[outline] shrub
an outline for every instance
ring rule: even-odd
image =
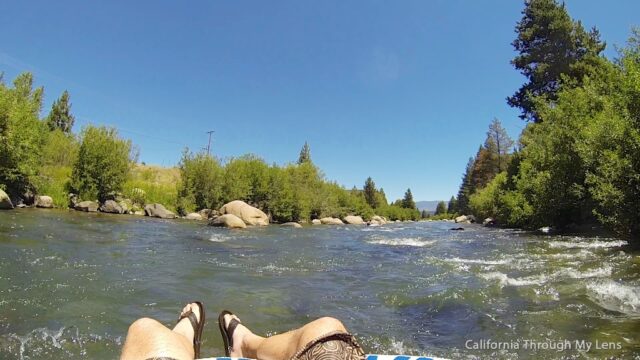
[[[83,199],[97,199],[102,202],[110,198],[116,193],[121,191],[129,173],[131,165],[132,150],[131,141],[119,138],[117,130],[112,128],[89,126],[82,131],[80,147],[77,160],[73,167],[71,183],[71,189]]]

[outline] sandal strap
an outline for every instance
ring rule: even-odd
[[[194,312],[190,310],[178,319],[178,322],[182,321],[184,318],[188,318],[191,324],[194,331],[194,333],[196,333],[198,328],[198,320]]]
[[[233,348],[233,334],[238,325],[242,323],[237,319],[233,318],[229,323],[228,328],[227,326],[227,331],[229,343],[229,348]]]

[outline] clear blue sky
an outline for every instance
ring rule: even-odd
[[[9,81],[25,69],[35,74],[38,85],[45,85],[44,115],[63,90],[69,90],[79,128],[88,123],[113,125],[140,147],[142,161],[168,166],[176,164],[185,145],[196,151],[207,144],[206,130],[215,130],[213,152],[222,159],[251,152],[278,164],[295,161],[304,142],[310,142],[314,162],[332,179],[348,187],[361,186],[368,175],[385,190],[390,200],[399,198],[409,186],[416,200],[447,199],[456,192],[466,163],[484,139],[489,121],[499,117],[514,139],[525,125],[504,102],[525,80],[509,63],[515,54],[510,44],[524,4],[520,1],[59,1],[12,1],[4,2],[0,14],[0,69]],[[640,1],[599,1],[566,1],[570,14],[588,27],[597,26],[608,45],[607,56],[615,56],[614,44],[624,45],[632,25],[640,25]]]

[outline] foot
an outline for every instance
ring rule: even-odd
[[[232,336],[233,340],[233,346],[230,352],[230,357],[244,357],[244,353],[243,349],[245,345],[245,340],[248,336],[253,334],[249,329],[240,323],[235,329]],[[224,325],[227,329],[232,319],[240,320],[237,316],[228,314],[224,316]]]
[[[189,343],[193,343],[194,338],[195,334],[194,329],[188,317],[184,317],[177,323],[173,330],[173,331],[178,333],[186,337]],[[201,320],[201,310],[197,303],[190,303],[185,306],[182,310],[180,314],[179,318],[185,316],[191,311],[196,317],[198,324]]]

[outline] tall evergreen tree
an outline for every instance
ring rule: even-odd
[[[377,196],[378,200],[377,202],[378,206],[386,206],[388,205],[388,201],[386,197],[386,195],[383,188],[380,188]]]
[[[413,196],[410,189],[407,189],[401,202],[401,207],[409,209],[415,209],[416,207],[415,200],[414,202]]]
[[[445,202],[443,201],[439,201],[441,202],[438,202],[435,212],[435,215],[438,215],[447,213],[447,206]]]
[[[298,160],[298,164],[302,164],[304,163],[311,162],[310,147],[306,141],[302,148],[300,152]]]
[[[490,139],[489,142],[489,149],[484,146],[480,146],[476,154],[474,161],[474,165],[471,174],[471,180],[474,191],[484,187],[494,178],[497,173],[497,160],[492,150],[495,150],[495,146]]]
[[[592,65],[599,61],[599,54],[605,49],[605,44],[600,41],[598,32],[595,28],[588,32],[583,28],[580,22],[574,22],[566,11],[564,3],[560,4],[555,0],[526,0],[522,18],[515,28],[518,36],[512,44],[519,54],[512,60],[513,66],[528,78],[528,82],[521,87],[515,94],[507,99],[509,105],[522,109],[521,118],[526,120],[541,121],[535,109],[535,98],[543,96],[546,101],[555,103],[563,75],[579,83],[585,75],[592,71]]]
[[[510,152],[513,148],[514,142],[510,137],[497,118],[494,118],[487,133],[487,138],[484,146],[494,155],[496,163],[496,174],[507,169]]]
[[[375,184],[371,177],[368,177],[365,182],[363,190],[365,199],[371,208],[376,208],[379,206],[378,201],[378,195],[376,189]]]
[[[458,212],[464,214],[469,212],[469,198],[475,190],[472,179],[473,171],[475,163],[474,158],[470,157],[468,161],[465,171],[462,178],[462,182],[457,196],[457,202]]]
[[[453,196],[452,195],[448,203],[447,212],[448,213],[452,214],[457,212],[457,199]]]
[[[69,93],[65,90],[59,99],[58,99],[53,103],[52,108],[46,120],[47,125],[51,131],[58,129],[66,133],[70,133],[75,121],[75,117],[71,113],[70,109],[71,105],[69,101]]]

